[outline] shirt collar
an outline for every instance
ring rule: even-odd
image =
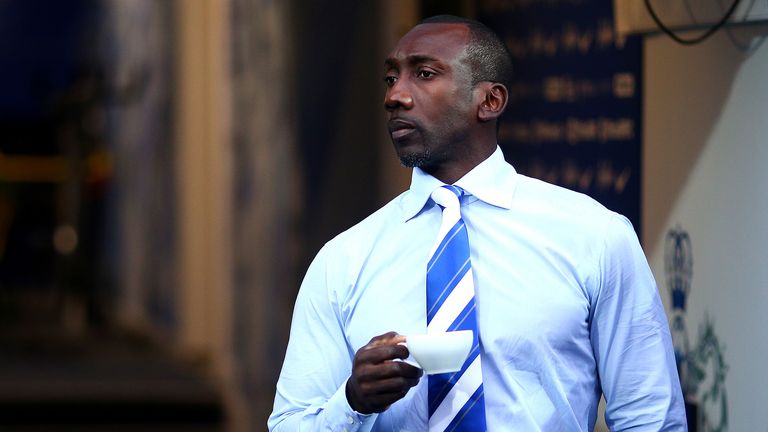
[[[516,183],[516,170],[506,162],[501,149],[497,146],[493,154],[475,167],[454,184],[465,190],[468,195],[492,205],[506,209],[511,208],[513,194]],[[403,219],[406,221],[416,216],[426,205],[433,190],[445,184],[419,168],[413,168],[412,179],[410,189],[402,201]]]

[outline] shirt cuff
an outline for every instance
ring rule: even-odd
[[[370,414],[361,414],[352,409],[346,397],[346,380],[337,392],[327,401],[326,418],[330,430],[348,432],[361,432],[370,431],[374,424],[378,414],[374,413]]]

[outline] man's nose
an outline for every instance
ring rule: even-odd
[[[385,97],[385,109],[389,111],[394,110],[399,108],[410,109],[413,107],[413,97],[411,93],[408,89],[406,83],[401,80],[397,80],[392,86],[388,88]]]

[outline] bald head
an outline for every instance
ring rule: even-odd
[[[449,15],[438,15],[423,20],[418,24],[460,24],[466,26],[469,31],[466,43],[466,61],[471,69],[472,85],[485,81],[503,84],[508,90],[511,86],[513,71],[511,56],[506,46],[494,32],[482,23],[466,18]]]

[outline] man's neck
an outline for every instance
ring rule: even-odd
[[[487,142],[483,145],[474,145],[459,159],[450,163],[441,164],[434,167],[422,167],[422,170],[446,184],[453,184],[493,154],[497,146],[495,140],[491,142]]]

